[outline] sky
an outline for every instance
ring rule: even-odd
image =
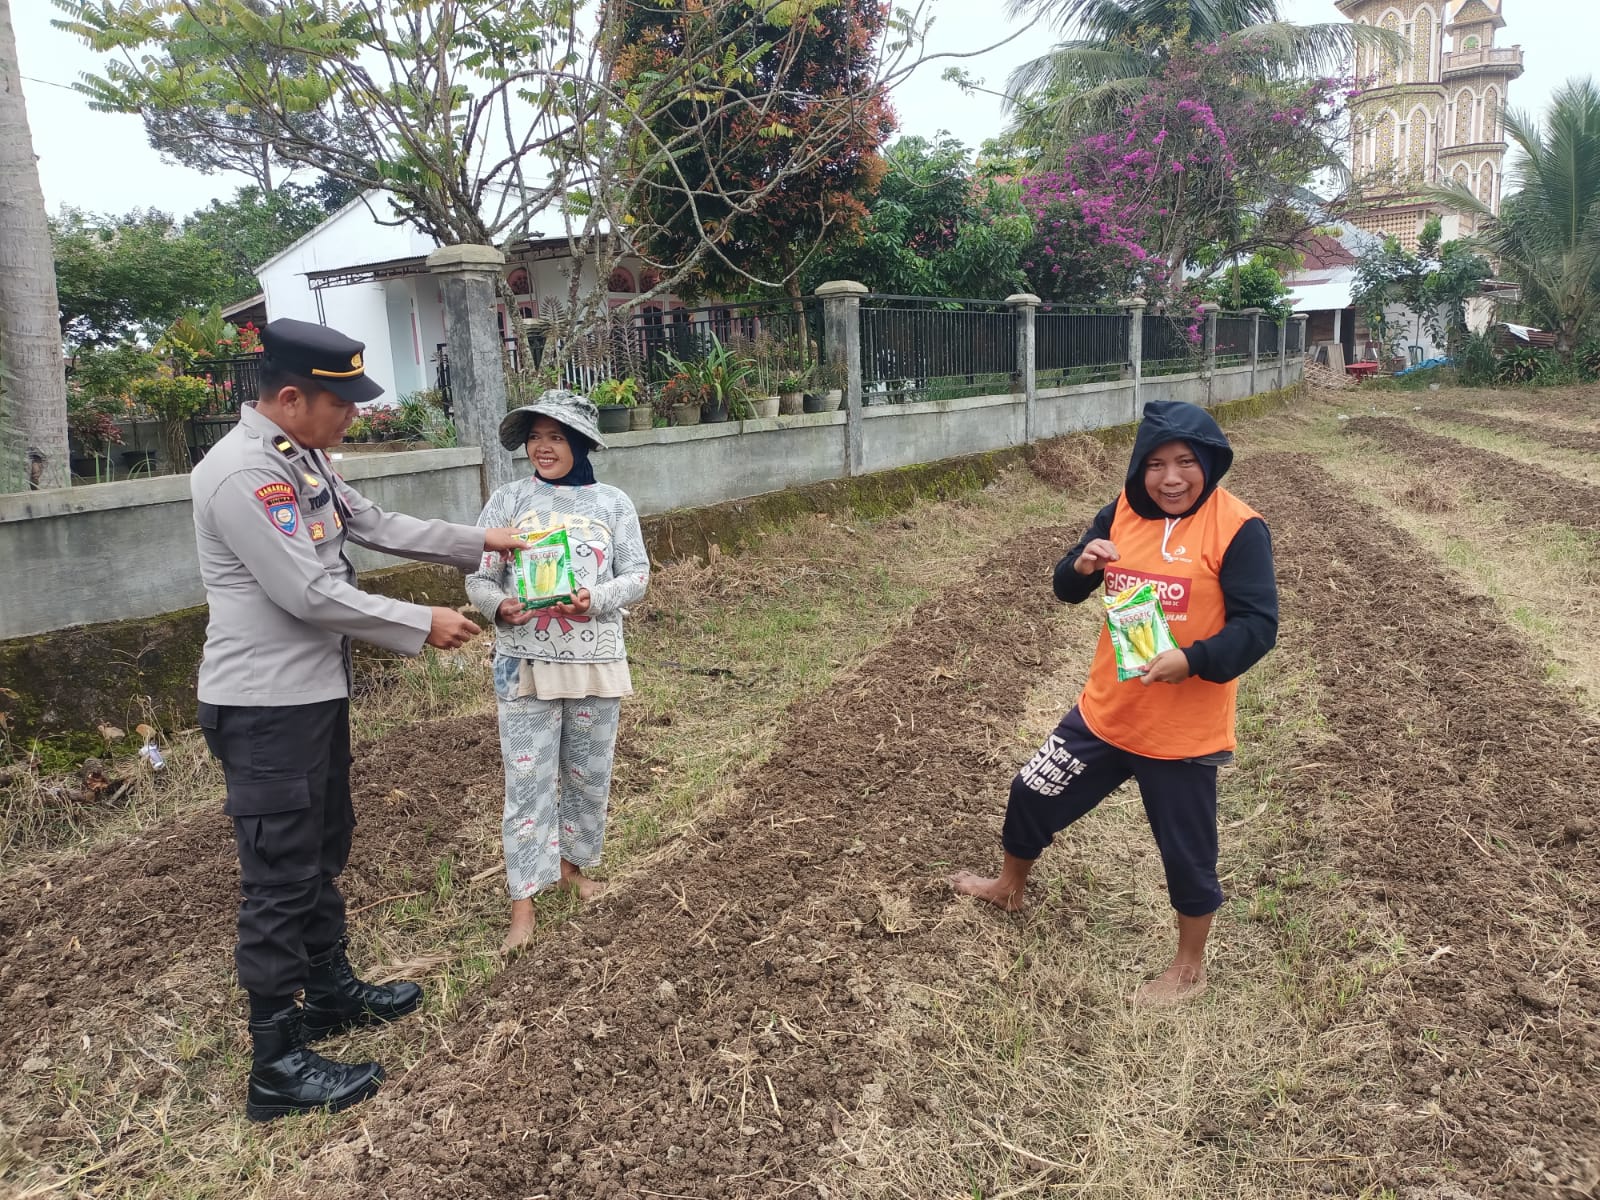
[[[69,85],[81,74],[100,70],[100,59],[71,36],[51,27],[51,18],[60,14],[48,0],[19,0],[11,6],[30,121],[47,206],[53,213],[65,204],[100,213],[152,207],[182,216],[248,182],[238,175],[206,175],[163,161],[147,143],[138,117],[93,112]],[[945,129],[973,148],[1002,129],[1006,120],[1000,99],[986,94],[967,95],[940,77],[946,67],[957,64],[998,91],[1013,68],[1049,47],[1049,29],[1007,17],[1006,0],[929,0],[933,22],[928,52],[968,54],[1020,33],[1007,44],[977,56],[930,61],[894,92],[901,133],[931,137]],[[1553,91],[1569,78],[1593,73],[1591,39],[1574,35],[1575,13],[1588,10],[1595,0],[1503,0],[1509,26],[1500,34],[1503,44],[1520,44],[1525,50],[1526,74],[1511,87],[1511,107],[1537,113],[1544,109]],[[1284,18],[1303,23],[1340,21],[1333,0],[1282,0]]]

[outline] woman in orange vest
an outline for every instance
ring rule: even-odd
[[[1119,683],[1114,653],[1104,626],[1086,685],[1076,705],[1013,781],[1002,832],[1003,867],[995,879],[963,872],[950,879],[955,890],[1014,912],[1021,907],[1028,873],[1055,836],[1130,778],[1137,780],[1165,870],[1169,899],[1177,913],[1178,947],[1171,967],[1136,991],[1137,1004],[1171,1004],[1198,997],[1205,989],[1204,949],[1215,912],[1224,898],[1217,878],[1217,769],[1233,758],[1237,679],[1273,648],[1277,637],[1278,604],[1270,536],[1261,516],[1217,484],[1234,461],[1231,447],[1216,422],[1202,407],[1180,402],[1154,402],[1143,410],[1123,494],[1099,513],[1083,539],[1056,565],[1053,591],[1062,602],[1081,603],[1103,587],[1110,595],[1148,581],[1156,587],[1179,648],[1157,655],[1139,679]]]

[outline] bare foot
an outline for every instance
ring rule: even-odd
[[[970,872],[959,872],[950,876],[948,880],[956,894],[968,895],[985,901],[1008,912],[1016,912],[1023,907],[1022,887],[1000,878],[982,877]]]
[[[588,902],[598,897],[606,890],[607,884],[591,879],[584,875],[581,869],[563,861],[562,866],[562,876],[558,884],[561,889],[575,892],[581,902]]]
[[[524,949],[531,940],[535,929],[535,910],[531,899],[512,901],[512,916],[510,929],[501,945],[500,952],[504,955],[512,955]]]
[[[1206,992],[1207,984],[1204,966],[1175,963],[1159,976],[1144,983],[1130,999],[1135,1007],[1148,1008],[1173,1007],[1196,999]]]

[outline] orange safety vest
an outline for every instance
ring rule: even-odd
[[[1113,596],[1128,587],[1148,581],[1155,584],[1177,644],[1183,648],[1219,633],[1226,620],[1219,575],[1224,555],[1241,526],[1260,515],[1227,491],[1217,488],[1198,511],[1178,521],[1169,532],[1164,519],[1145,519],[1131,509],[1124,494],[1119,497],[1109,536],[1121,556],[1105,572],[1106,593]],[[1178,684],[1144,684],[1139,680],[1119,681],[1110,636],[1102,624],[1097,651],[1078,707],[1087,726],[1101,740],[1142,757],[1170,760],[1198,757],[1234,749],[1237,680],[1218,685],[1193,676]],[[1163,538],[1171,561],[1162,556]]]

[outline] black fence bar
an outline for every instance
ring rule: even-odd
[[[1286,354],[1300,354],[1304,352],[1305,348],[1304,342],[1306,329],[1308,322],[1296,319],[1290,319],[1286,342]]]
[[[1011,392],[1015,385],[1017,366],[1018,315],[1006,305],[998,302],[937,300],[889,295],[863,296],[860,309],[863,399],[867,403],[890,403]]]
[[[1131,364],[1129,340],[1132,319],[1127,313],[1101,309],[1046,307],[1038,310],[1035,320],[1035,369],[1038,386],[1047,387],[1119,377]]]
[[[1216,357],[1219,365],[1236,365],[1250,362],[1252,332],[1255,324],[1253,317],[1227,314],[1219,314],[1217,318]]]
[[[603,379],[629,375],[660,383],[670,374],[669,357],[688,362],[704,357],[715,342],[768,365],[770,372],[803,372],[821,360],[823,341],[822,305],[814,298],[788,300],[730,303],[691,308],[648,305],[617,321],[608,332],[581,335],[582,345],[572,347],[562,368],[565,385],[584,393]],[[435,349],[435,385],[442,397],[447,417],[452,413],[451,376],[447,344],[439,342]],[[528,322],[527,341],[534,364],[543,362],[551,325],[537,318]],[[504,338],[507,364],[514,371],[524,368],[515,337]]]
[[[1177,314],[1145,314],[1142,319],[1142,375],[1170,374],[1199,369],[1204,357],[1203,318],[1198,314],[1185,312]]]

